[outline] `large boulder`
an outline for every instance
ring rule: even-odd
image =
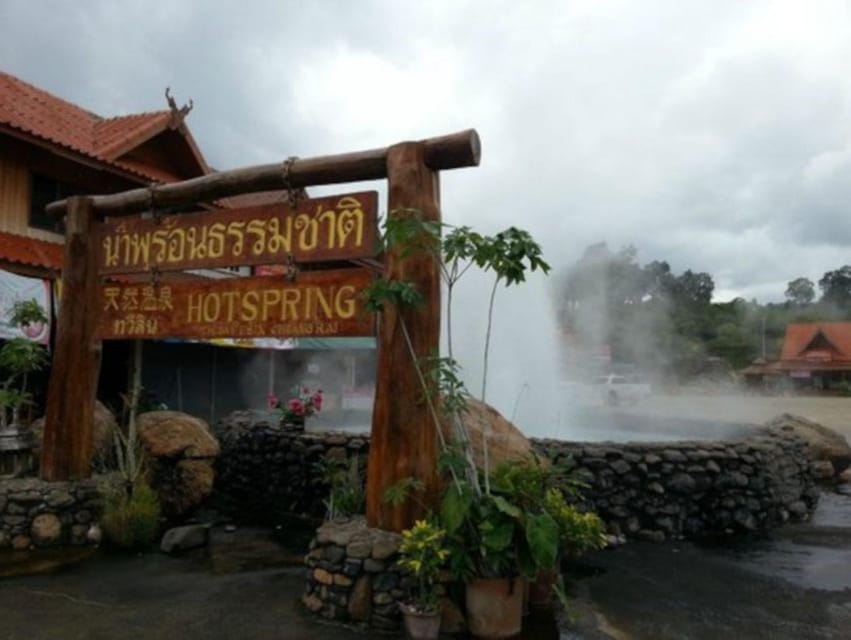
[[[215,460],[220,452],[219,444],[204,420],[176,411],[154,411],[138,415],[138,426],[139,439],[148,457],[147,480],[159,496],[164,514],[170,518],[178,518],[199,505],[209,496],[213,489]]]
[[[117,427],[117,421],[115,416],[101,401],[96,401],[94,412],[93,439],[93,456],[92,465],[94,471],[101,472],[108,469],[114,459],[114,432]],[[43,417],[34,421],[30,427],[35,437],[36,459],[41,448],[45,420]]]
[[[492,468],[503,461],[519,461],[533,459],[535,454],[529,441],[516,426],[504,417],[494,408],[475,399],[471,398],[467,400],[467,411],[462,418],[462,422],[466,429],[471,442],[474,460],[477,466],[483,467],[484,463],[483,444],[483,431],[488,444],[488,455],[489,463]]]
[[[809,447],[809,456],[812,461],[817,464],[816,469],[824,470],[828,467],[824,463],[829,463],[833,469],[833,473],[829,476],[838,476],[851,465],[851,447],[846,439],[840,434],[822,425],[802,417],[790,414],[783,414],[768,422],[767,427],[796,435],[806,441]],[[822,477],[828,476],[826,472],[820,471]]]

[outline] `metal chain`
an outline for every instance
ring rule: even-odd
[[[147,189],[148,193],[148,209],[151,214],[155,224],[159,225],[161,221],[162,217],[162,213],[154,208],[154,189],[157,184],[152,182],[148,185]]]
[[[299,271],[298,265],[296,263],[292,254],[289,254],[287,258],[287,270],[286,277],[288,281],[293,282],[296,280],[297,275]]]
[[[290,174],[292,166],[299,158],[296,156],[289,156],[283,163],[283,173],[282,178],[284,187],[287,193],[288,203],[293,210],[297,207],[300,191],[295,189],[290,182]]]

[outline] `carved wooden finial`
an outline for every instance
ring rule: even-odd
[[[178,107],[176,102],[170,91],[170,87],[166,87],[165,94],[171,114],[171,120],[170,127],[175,128],[182,124],[185,118],[193,108],[194,104],[192,99],[181,107]]]

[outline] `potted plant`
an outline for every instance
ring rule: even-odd
[[[296,385],[292,390],[293,396],[284,403],[275,395],[271,392],[267,397],[267,405],[270,410],[277,410],[281,412],[281,424],[288,428],[299,431],[304,431],[306,418],[314,416],[322,410],[323,394],[322,390],[313,391],[308,387],[301,385]]]
[[[419,520],[409,529],[403,531],[398,564],[415,578],[415,585],[409,602],[400,604],[407,636],[413,640],[432,640],[438,638],[441,621],[439,578],[441,570],[449,555],[448,549],[444,547],[445,530],[425,520]]]
[[[20,408],[32,403],[32,396],[27,389],[29,375],[43,368],[47,363],[47,353],[43,346],[25,337],[17,337],[5,342],[0,350],[0,369],[7,374],[0,388],[0,427],[20,427]],[[43,327],[48,319],[42,307],[34,300],[25,300],[15,302],[10,313],[9,325],[20,329],[25,335],[29,335],[28,328],[34,326]]]
[[[606,546],[605,527],[601,519],[594,512],[582,512],[566,500],[562,490],[556,487],[549,487],[544,494],[544,507],[557,523],[559,530],[559,551],[555,566],[541,570],[530,588],[529,604],[533,608],[549,608],[552,603],[552,597],[560,577],[561,560],[566,557],[577,557],[589,551],[602,548]]]
[[[447,484],[441,506],[442,524],[447,529],[450,552],[450,566],[455,576],[465,582],[467,621],[472,635],[484,638],[507,638],[521,633],[523,598],[527,579],[534,579],[543,569],[555,566],[559,544],[559,526],[542,505],[543,493],[534,494],[544,472],[537,465],[517,463],[502,463],[488,476],[483,475],[480,482],[485,488],[478,494],[465,480]]]

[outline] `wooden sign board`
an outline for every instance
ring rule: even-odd
[[[373,257],[377,252],[377,193],[372,191],[299,201],[294,210],[287,202],[246,208],[150,218],[108,219],[98,226],[98,271],[102,274],[137,273],[153,270],[168,271],[280,263],[286,263],[290,255],[297,263]]]
[[[375,332],[374,316],[364,310],[361,293],[373,280],[372,271],[362,268],[298,273],[295,281],[274,276],[181,281],[157,284],[141,283],[107,283],[100,289],[97,337],[101,339],[133,339],[173,337],[202,339],[211,338],[337,336],[372,336]]]

